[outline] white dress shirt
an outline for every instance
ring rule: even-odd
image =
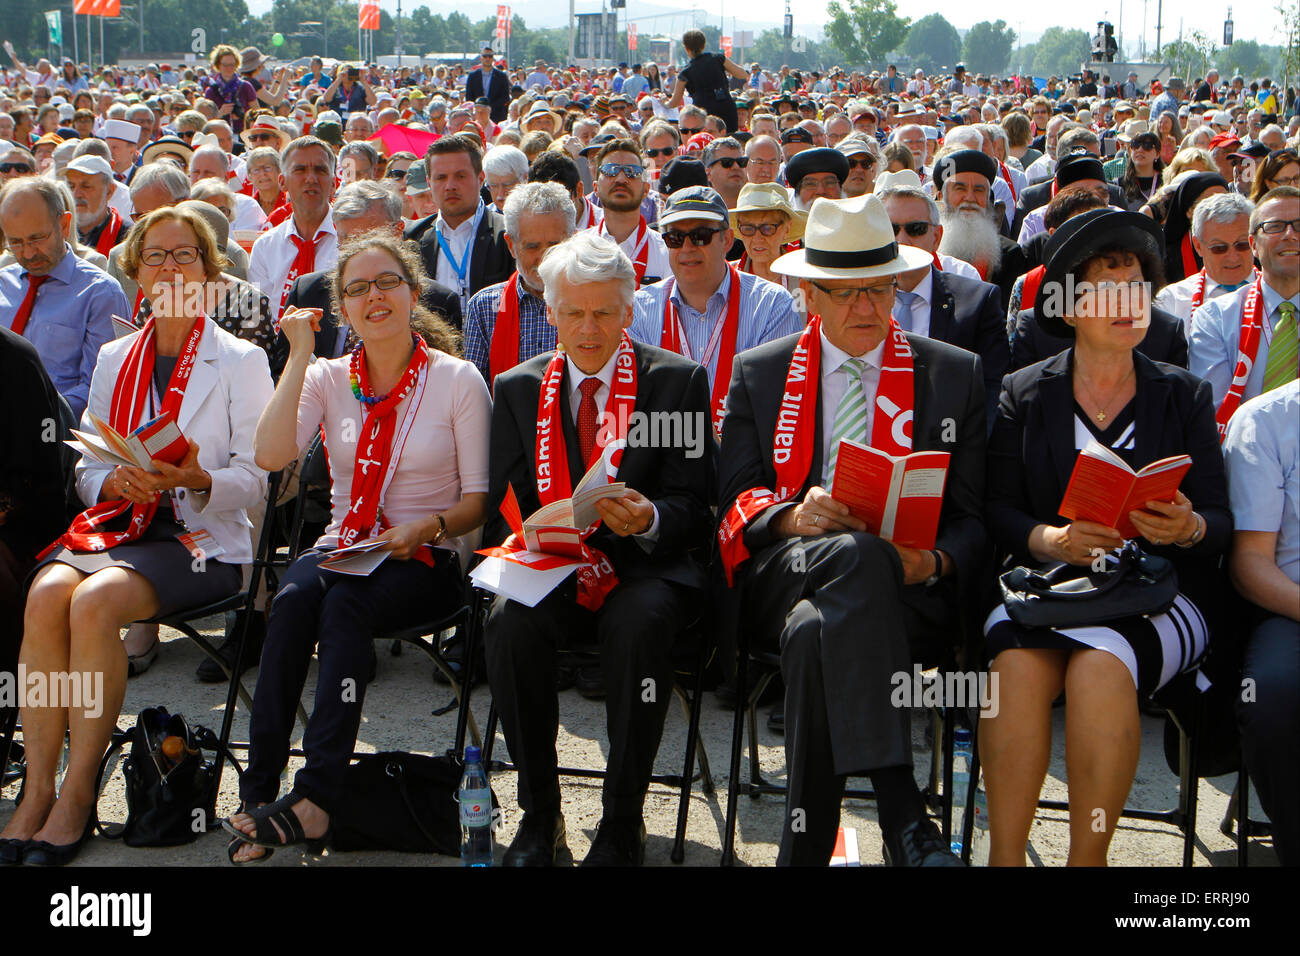
[[[462,312],[464,316],[467,307],[470,279],[472,272],[472,251],[465,260],[465,275],[463,283],[452,262],[452,257],[458,264],[466,255],[466,251],[473,239],[476,225],[485,209],[481,199],[479,209],[455,228],[449,227],[439,212],[432,227],[439,231],[453,255],[449,257],[440,247],[437,262],[435,280],[460,294]]]
[[[299,249],[291,240],[290,236],[301,236],[294,215],[257,238],[249,258],[248,279],[268,297],[273,321],[278,324],[280,305],[287,288],[287,279]],[[315,266],[316,271],[330,269],[338,262],[338,239],[331,216],[327,213],[318,230],[318,235],[323,233],[316,247]]]
[[[1152,305],[1178,317],[1186,326],[1189,322],[1193,311],[1192,300],[1201,277],[1199,272],[1164,287],[1153,299]],[[1204,303],[1239,288],[1218,284],[1206,274]],[[1255,276],[1253,271],[1246,284],[1254,280]]]
[[[595,375],[601,382],[593,397],[597,410],[598,427],[608,400],[614,376],[618,354],[616,349],[614,354]],[[581,384],[590,376],[577,367],[570,356],[566,356],[567,372],[570,389],[569,396],[569,407],[576,430],[579,409],[582,401]],[[652,523],[646,531],[634,536],[647,552],[652,550],[657,540],[659,528],[659,515],[656,507],[651,503],[653,512]],[[576,486],[582,475],[570,475],[571,486]]]
[[[647,227],[645,239],[647,244],[646,257],[645,281],[638,284],[638,288],[644,284],[653,284],[670,276],[671,270],[667,247],[659,232]],[[637,239],[640,228],[639,224],[619,245],[621,249],[635,265],[638,252]],[[607,229],[607,220],[603,219],[593,228],[596,234],[612,238]]]
[[[240,193],[234,193],[235,204],[234,217],[230,227],[231,231],[248,230],[259,232],[265,227],[267,218],[259,203],[251,197]]]
[[[832,426],[839,404],[849,385],[848,375],[840,368],[851,356],[830,342],[823,331],[820,335],[821,356],[820,361],[821,394],[820,409],[822,432],[822,473],[819,483],[822,487],[827,487]],[[876,348],[860,357],[866,363],[860,379],[866,400],[867,412],[865,433],[869,442],[873,427],[876,396],[880,381],[885,341],[882,341]]]
[[[942,270],[947,273],[983,281],[977,269],[971,263],[941,253],[939,257]]]
[[[108,201],[109,206],[118,211],[119,215],[125,220],[132,217],[134,213],[134,207],[128,186],[113,179],[113,189]],[[124,242],[125,233],[121,235]]]

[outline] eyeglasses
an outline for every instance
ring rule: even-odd
[[[6,163],[0,164],[0,173],[24,172],[29,173],[35,172],[33,168],[25,163]]]
[[[1217,256],[1226,254],[1230,248],[1239,253],[1248,253],[1252,251],[1248,240],[1239,240],[1231,244],[1225,243],[1217,243],[1211,244],[1206,247],[1210,253]]]
[[[680,133],[683,138],[688,138],[703,131],[703,127],[690,128],[680,127]]]
[[[186,265],[195,262],[199,256],[199,249],[194,246],[183,246],[173,249],[166,249],[152,248],[141,250],[140,259],[143,264],[153,267],[161,266],[170,254],[176,265]]]
[[[25,240],[13,237],[6,237],[6,242],[9,249],[16,251],[20,250],[28,246],[38,249],[54,235],[53,230],[44,234],[36,236]]]
[[[680,249],[688,238],[694,247],[703,247],[711,244],[715,235],[725,231],[723,228],[698,227],[688,232],[673,230],[667,230],[662,233],[662,238],[666,246],[671,249]]]
[[[653,159],[659,156],[671,156],[677,152],[677,147],[662,147],[664,148],[648,149],[644,150],[646,156]]]
[[[862,158],[852,157],[847,159],[850,170],[857,168],[865,170],[875,167],[875,158]]]
[[[621,174],[631,180],[640,178],[644,175],[645,167],[640,165],[629,164],[604,163],[599,168],[600,174],[614,179]]]
[[[908,236],[914,238],[918,238],[927,234],[932,227],[932,223],[927,220],[919,220],[902,223],[892,223],[894,235],[897,236],[901,231],[905,231]]]
[[[837,305],[846,306],[856,303],[860,295],[866,295],[872,305],[878,309],[885,308],[891,305],[897,285],[897,280],[892,280],[887,284],[862,287],[838,288],[830,289],[812,280],[807,280],[815,287],[825,294]]]
[[[1276,235],[1283,234],[1288,226],[1300,236],[1300,219],[1286,220],[1279,220],[1269,220],[1259,224],[1256,230],[1257,232],[1261,231],[1269,235]]]
[[[351,298],[361,297],[368,294],[372,285],[383,291],[390,291],[409,282],[403,276],[390,272],[385,272],[373,280],[363,279],[354,280],[343,287],[343,296]]]
[[[802,193],[814,190],[833,190],[838,189],[841,185],[839,178],[834,175],[817,179],[806,176],[801,179],[798,186],[798,191]]]
[[[742,169],[746,168],[749,162],[748,157],[725,157],[716,159],[709,164],[709,168],[720,164],[724,169],[730,169],[734,166],[738,166]]]
[[[770,237],[774,235],[776,231],[787,224],[783,222],[781,223],[765,223],[761,224],[749,223],[742,223],[738,224],[737,229],[743,236],[752,237],[756,232],[760,233],[765,237]]]
[[[247,136],[249,143],[270,142],[278,139],[276,134],[269,132],[250,132]]]

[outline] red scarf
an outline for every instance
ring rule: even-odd
[[[118,237],[122,229],[123,222],[120,213],[115,209],[109,206],[109,220],[102,231],[96,244],[96,251],[101,254],[107,256],[111,249],[116,245]]]
[[[489,366],[489,381],[494,382],[496,376],[517,365],[520,340],[519,299],[519,276],[517,270],[504,285],[496,316],[490,345]]]
[[[649,232],[645,218],[641,215],[637,229],[633,255],[629,257],[633,262],[636,278],[637,288],[641,287],[648,266]],[[608,219],[601,221],[597,234],[613,238],[608,229]]]
[[[97,503],[76,517],[66,532],[38,556],[43,557],[60,544],[73,552],[100,552],[137,539],[144,533],[159,508],[157,498],[146,505],[120,499]],[[132,344],[115,382],[110,407],[108,424],[122,435],[127,436],[142,424],[146,400],[154,386],[155,348],[155,319],[151,317]],[[178,416],[197,355],[206,320],[201,316],[193,324],[161,400],[160,415]],[[105,524],[130,510],[129,524],[121,531],[104,530]]]
[[[584,198],[583,220],[578,226],[578,231],[594,227],[598,225],[595,204],[589,199]]]
[[[729,263],[730,287],[726,306],[712,329],[704,354],[698,358],[690,354],[690,347],[672,299],[673,279],[668,282],[662,325],[660,347],[699,362],[707,368],[713,354],[718,354],[711,399],[712,416],[715,435],[720,437],[725,411],[725,403],[738,335],[741,289],[739,271],[736,265]]]
[[[1184,276],[1190,276],[1196,273],[1200,266],[1200,264],[1194,250],[1190,233],[1183,237],[1180,247],[1182,261],[1184,272]]]
[[[366,406],[366,415],[357,444],[350,495],[350,506],[344,518],[338,537],[339,548],[347,547],[369,538],[377,527],[380,533],[391,527],[382,509],[383,498],[397,468],[404,445],[411,431],[427,379],[428,355],[423,340],[413,333],[414,348],[406,369],[398,382],[381,401]],[[371,394],[364,344],[351,357],[351,374],[360,385],[363,394]],[[399,433],[396,408],[408,395],[412,396]],[[432,556],[428,549],[420,548],[414,558],[432,566]]]
[[[933,265],[935,269],[942,272],[943,270],[939,254],[936,249],[932,254],[933,260]]]
[[[1191,301],[1191,308],[1193,311],[1203,303],[1206,289],[1207,277],[1206,269],[1202,268],[1198,274]]]
[[[1017,200],[1017,192],[1009,170],[1005,163],[1000,160],[998,162],[1003,180],[1007,183],[1008,187],[1012,194],[1013,203]]]
[[[750,556],[742,538],[746,527],[761,511],[794,497],[807,481],[812,460],[820,376],[820,315],[812,316],[792,353],[773,439],[773,466],[776,476],[776,491],[758,486],[741,493],[723,517],[717,533],[727,584],[734,585],[735,570]],[[891,316],[890,329],[882,356],[882,372],[875,402],[870,446],[896,456],[912,452],[911,428],[914,402],[914,357],[905,335]]]
[[[293,282],[300,276],[309,274],[315,271],[315,266],[317,246],[321,239],[326,234],[323,229],[318,231],[312,239],[308,240],[294,232],[288,233],[288,238],[297,248],[297,253],[286,276],[281,295],[279,309],[283,310],[284,301]]]
[[[536,427],[536,485],[539,498],[543,506],[572,496],[572,486],[560,407],[567,401],[563,387],[566,353],[561,349],[556,351],[543,374]],[[589,468],[599,455],[610,449],[607,469],[616,475],[625,448],[628,423],[636,402],[637,380],[636,356],[629,337],[624,330],[616,356],[614,379],[590,459],[583,466]],[[578,604],[594,612],[601,607],[607,595],[619,582],[613,567],[603,552],[584,543],[584,558],[588,563],[577,570]]]
[[[1045,265],[1039,265],[1025,274],[1020,301],[1020,309],[1033,309],[1037,294],[1045,275]]]
[[[270,212],[266,212],[268,228],[278,225],[292,214],[292,210],[286,190],[281,190],[276,203]],[[251,194],[252,198],[259,203],[259,208],[262,208],[258,192],[254,190]]]
[[[1243,305],[1238,351],[1232,381],[1216,414],[1220,440],[1225,440],[1228,423],[1242,402],[1247,381],[1254,366],[1262,336],[1263,316],[1262,275],[1249,289]]]

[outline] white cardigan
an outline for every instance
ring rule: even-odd
[[[254,463],[253,445],[256,425],[274,390],[266,355],[261,348],[234,337],[206,317],[196,361],[177,417],[181,433],[199,444],[198,462],[212,477],[210,490],[177,489],[172,500],[179,517],[191,531],[206,530],[225,551],[216,559],[231,564],[249,564],[253,559],[248,511],[262,507],[265,498],[267,474]],[[120,370],[139,332],[107,342],[101,349],[92,378],[87,410],[81,429],[93,432],[88,415],[90,411],[107,422],[114,387]],[[78,495],[89,507],[98,501],[101,487],[113,468],[83,456],[76,469]]]

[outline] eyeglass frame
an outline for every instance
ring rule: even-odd
[[[144,265],[154,268],[163,266],[169,256],[176,265],[180,266],[192,264],[202,258],[202,250],[197,246],[185,245],[166,249],[155,247],[142,248],[139,254],[140,262]],[[193,250],[194,258],[183,262],[176,254],[187,250]],[[155,262],[150,262],[147,256],[162,252],[162,257]]]
[[[669,228],[661,233],[661,237],[668,248],[673,249],[682,249],[687,239],[689,239],[693,248],[702,248],[712,245],[714,241],[714,236],[727,231],[727,226],[713,228],[702,226],[686,232]],[[701,242],[697,240],[707,231],[709,237],[707,241]]]
[[[891,277],[890,283],[886,284],[833,289],[825,287],[816,281],[809,278],[805,280],[823,293],[833,302],[842,307],[853,307],[862,295],[866,295],[873,308],[880,309],[883,304],[884,295],[879,296],[881,302],[876,301],[876,290],[888,290],[888,296],[892,301],[897,290],[898,284],[896,277]],[[854,293],[851,297],[846,299],[839,295],[846,292]]]
[[[359,278],[352,280],[342,287],[342,295],[346,298],[359,298],[369,294],[373,285],[384,292],[390,292],[402,285],[412,286],[411,280],[396,272],[387,271],[372,279]],[[390,277],[398,281],[385,288],[381,283]],[[357,289],[363,283],[365,288],[358,291],[348,291]]]

